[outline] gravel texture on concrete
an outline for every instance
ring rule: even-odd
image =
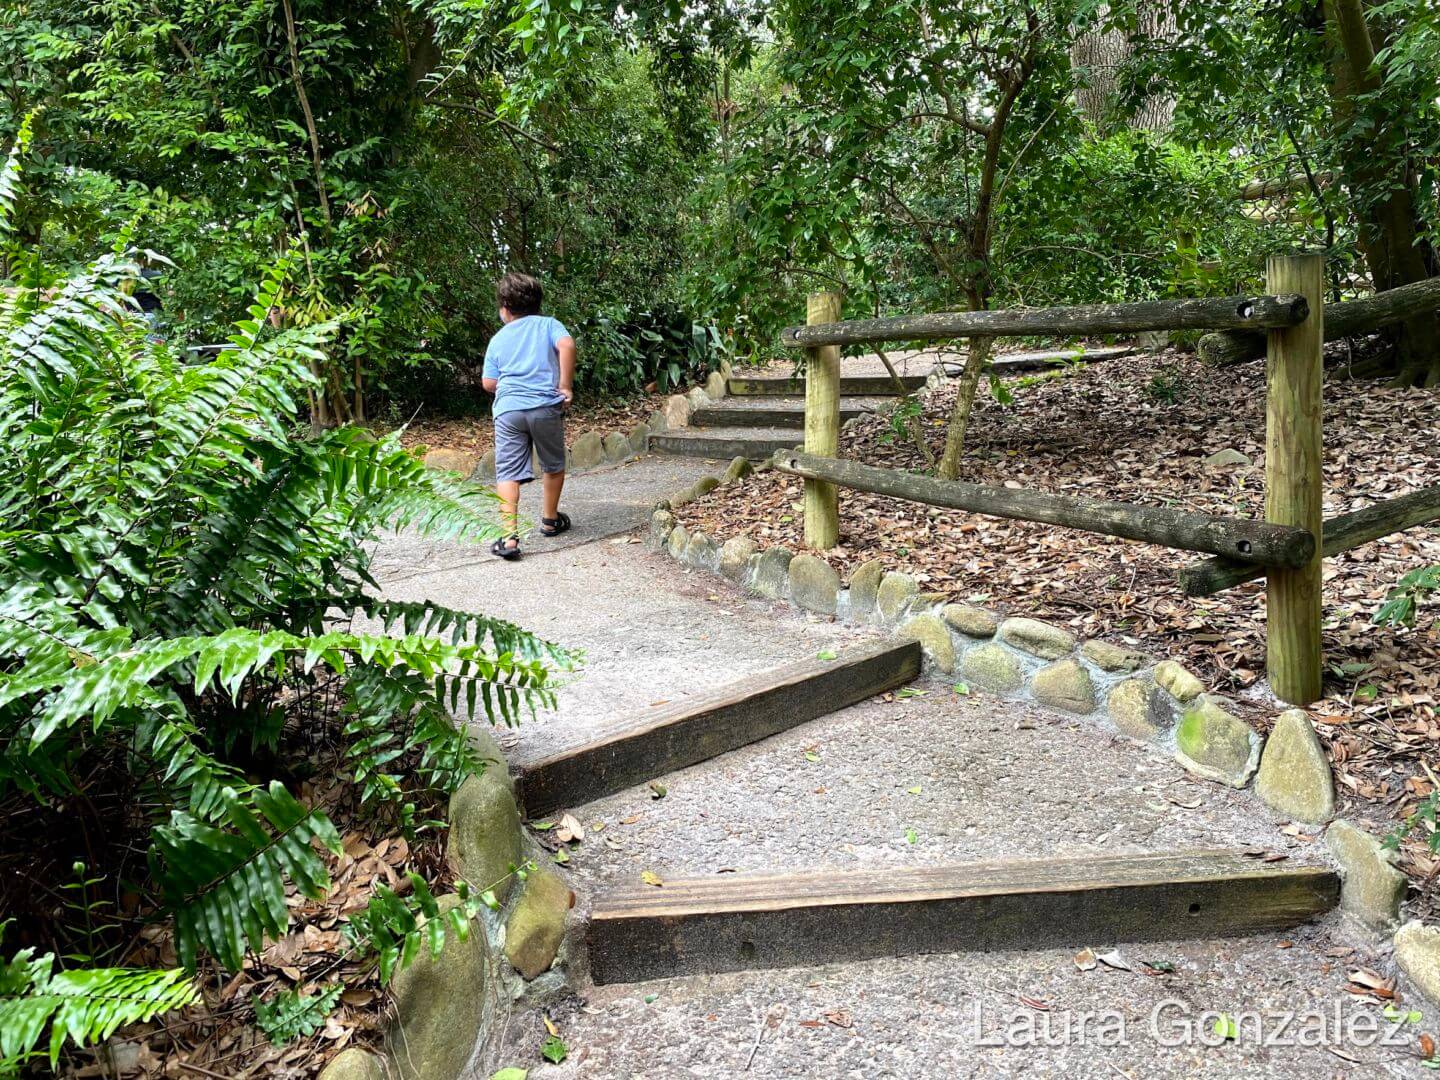
[[[1348,969],[1394,970],[1389,961],[1342,937],[1334,920],[1285,935],[1175,944],[1085,943],[1101,954],[1118,946],[1128,971],[1104,965],[1081,972],[1071,950],[907,957],[823,967],[594,988],[585,977],[582,946],[572,951],[571,993],[545,1006],[570,1051],[562,1066],[544,1064],[537,1053],[546,1035],[538,1009],[517,1007],[471,1066],[477,1080],[504,1066],[529,1067],[536,1078],[805,1077],[1352,1077],[1426,1075],[1413,1051],[1424,1024],[1407,1026],[1400,1046],[1364,1046],[1343,1036],[1325,1045],[1262,1046],[1249,1012],[1265,1013],[1264,1034],[1274,1034],[1283,1009],[1349,1022],[1380,1009],[1345,992]],[[950,680],[927,679],[907,693],[871,700],[665,778],[663,799],[641,786],[573,810],[589,831],[562,872],[580,895],[579,919],[597,890],[654,871],[663,879],[714,873],[916,866],[967,860],[1212,847],[1264,848],[1306,862],[1325,858],[1310,829],[1282,832],[1252,795],[1193,780],[1170,760],[1109,732],[1101,723],[955,690]],[[741,677],[858,641],[865,632],[740,594],[718,576],[690,571],[636,543],[652,502],[716,467],[704,462],[649,459],[575,478],[566,504],[578,527],[563,544],[532,539],[519,563],[504,563],[467,546],[392,538],[377,551],[376,575],[391,598],[434,600],[506,617],[587,654],[586,666],[561,690],[558,710],[501,737],[514,756],[537,752],[604,720],[717,688]],[[1210,1047],[1215,1018],[1207,1009],[1242,1020],[1240,1038]],[[1142,974],[1141,960],[1174,965],[1173,974]]]

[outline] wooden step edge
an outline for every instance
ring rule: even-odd
[[[918,954],[1115,945],[1150,941],[1214,939],[1287,929],[1330,911],[1339,903],[1339,876],[1329,868],[1258,863],[1233,852],[1195,852],[1186,854],[1019,861],[934,868],[728,877],[720,895],[686,894],[690,882],[671,881],[636,898],[628,891],[596,896],[588,930],[591,975],[597,984],[757,969],[814,965]],[[999,868],[1008,868],[1009,884],[985,880]],[[877,891],[875,879],[889,882]]]
[[[706,760],[908,683],[920,674],[922,654],[917,642],[889,642],[845,652],[833,661],[808,659],[738,681],[718,690],[614,722],[587,740],[549,753],[543,758],[515,762],[519,801],[530,817],[582,804]]]

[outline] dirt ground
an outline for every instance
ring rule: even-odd
[[[1264,583],[1255,581],[1209,598],[1187,598],[1174,573],[1194,555],[1049,526],[988,518],[856,492],[841,492],[841,544],[826,556],[843,574],[874,556],[923,579],[925,589],[997,608],[1063,622],[1084,636],[1109,636],[1185,662],[1261,726],[1275,713],[1264,683]],[[1006,379],[1015,401],[1007,406],[983,389],[972,420],[962,478],[980,482],[1224,514],[1263,516],[1264,375],[1261,363],[1214,372],[1189,355],[1169,351],[1080,366],[1056,377]],[[1433,790],[1440,761],[1440,628],[1433,605],[1413,629],[1381,628],[1370,622],[1391,587],[1408,569],[1440,562],[1440,528],[1417,528],[1326,560],[1324,645],[1327,664],[1325,698],[1314,709],[1346,797],[1345,813],[1364,817],[1383,833],[1399,826]],[[1440,453],[1435,446],[1440,391],[1392,390],[1373,382],[1343,380],[1333,369],[1324,390],[1326,517],[1440,482]],[[745,532],[761,543],[802,547],[801,481],[766,471],[682,508],[680,521],[722,539]],[[882,415],[864,418],[842,435],[842,456],[899,469],[924,467],[917,450]],[[1417,832],[1402,848],[1406,868],[1426,894],[1426,913],[1440,863]],[[937,454],[955,390],[943,387],[925,394],[923,423]],[[1204,459],[1226,448],[1244,454],[1252,464],[1215,467]]]

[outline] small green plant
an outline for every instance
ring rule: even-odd
[[[540,1053],[544,1059],[554,1064],[561,1064],[568,1055],[568,1049],[565,1044],[558,1036],[550,1035],[542,1045]]]
[[[1417,568],[1405,574],[1389,592],[1385,602],[1373,617],[1373,624],[1394,627],[1411,627],[1415,625],[1419,605],[1425,602],[1435,593],[1440,591],[1440,564]]]
[[[1401,844],[1415,829],[1428,826],[1424,831],[1428,849],[1432,854],[1440,851],[1440,828],[1437,828],[1437,815],[1440,815],[1440,789],[1431,792],[1419,805],[1415,811],[1406,817],[1403,823],[1386,835],[1381,845],[1388,850],[1398,850]]]
[[[1173,365],[1164,365],[1151,379],[1145,389],[1146,395],[1155,401],[1167,404],[1174,404],[1178,402],[1185,386],[1183,379]]]
[[[344,986],[337,982],[315,994],[301,995],[297,989],[285,989],[268,1002],[253,998],[257,1026],[273,1045],[285,1046],[302,1036],[310,1036],[323,1025],[338,1001]]]
[[[885,445],[893,445],[897,439],[909,439],[914,424],[923,414],[923,408],[920,402],[910,396],[899,400],[890,412],[886,429],[879,434],[879,441]]]

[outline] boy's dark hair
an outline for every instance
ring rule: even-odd
[[[497,284],[496,292],[499,306],[506,308],[513,316],[520,317],[538,314],[541,309],[543,290],[540,282],[530,275],[516,272],[504,274]]]

